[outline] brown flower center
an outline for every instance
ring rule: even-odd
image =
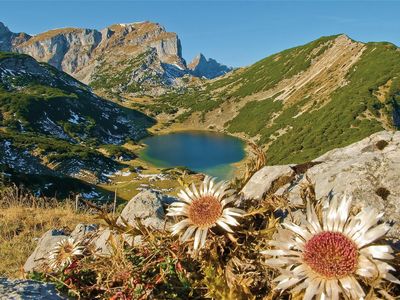
[[[358,254],[357,248],[353,241],[341,233],[333,232],[323,232],[314,236],[306,243],[304,252],[303,259],[311,269],[323,276],[329,278],[340,278],[355,272],[357,266]]]
[[[221,215],[222,211],[222,206],[219,200],[212,196],[204,196],[197,199],[193,200],[189,208],[188,215],[189,219],[191,220],[193,224],[199,227],[207,227],[216,223],[216,222]]]
[[[64,260],[68,258],[72,255],[73,249],[73,247],[70,243],[62,245],[62,246],[59,251],[57,257],[57,259],[62,260]]]

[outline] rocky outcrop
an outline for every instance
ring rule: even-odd
[[[66,239],[71,238],[75,241],[79,241],[84,244],[88,244],[92,243],[96,245],[94,242],[100,234],[98,225],[94,224],[78,224],[73,231],[69,234],[61,229],[52,229],[48,231],[39,239],[36,247],[34,251],[27,260],[24,265],[24,271],[28,273],[30,272],[43,270],[41,269],[45,267],[50,253],[58,243]],[[99,247],[106,248],[103,244],[99,245]],[[103,241],[104,245],[107,241]]]
[[[267,166],[256,173],[249,181],[242,191],[244,198],[254,198],[258,195],[264,194],[286,194],[292,205],[302,205],[300,194],[302,184],[306,182],[306,176],[315,184],[315,191],[317,199],[336,197],[347,195],[352,195],[355,208],[372,207],[379,211],[384,213],[383,220],[394,224],[388,236],[398,240],[400,233],[400,131],[391,132],[387,131],[382,131],[349,146],[332,150],[316,159],[311,163],[300,166],[279,166],[279,170],[292,169],[296,175],[289,181],[281,180],[290,172],[278,172],[276,166]],[[283,182],[277,190],[269,182]]]
[[[55,288],[54,284],[39,282],[34,280],[12,280],[5,278],[0,278],[0,300],[11,300],[9,299],[17,300],[57,300],[66,299],[68,298],[61,297]]]
[[[194,58],[192,62],[187,67],[192,71],[191,74],[197,77],[203,77],[208,79],[212,79],[223,75],[233,70],[231,67],[228,67],[219,63],[215,60],[211,58],[206,59],[204,55],[200,53],[199,55]]]
[[[139,23],[118,24],[112,25],[102,30],[75,28],[66,28],[51,30],[32,37],[23,33],[17,34],[10,31],[0,22],[0,51],[12,51],[27,54],[42,62],[46,62],[87,84],[91,84],[96,90],[124,94],[142,94],[159,95],[170,89],[182,88],[185,84],[184,76],[192,76],[211,78],[222,75],[230,69],[212,60],[200,59],[197,64],[192,63],[192,68],[187,68],[186,63],[182,56],[182,46],[177,34],[167,31],[160,24],[148,22],[137,22]]]
[[[112,51],[117,60],[120,51],[125,50],[129,51],[132,56],[142,53],[145,48],[149,47],[155,49],[161,62],[170,63],[175,63],[183,67],[185,63],[181,56],[181,46],[177,34],[166,32],[164,28],[158,24],[147,22],[140,23],[118,24],[110,26],[100,31],[93,29],[70,28],[56,29],[34,36],[25,42],[13,48],[13,50],[22,53],[28,54],[40,61],[45,61],[62,70],[72,75],[76,75],[79,72],[80,77],[85,77],[83,69],[89,70],[87,66],[99,60],[101,56]]]
[[[88,64],[92,56],[93,50],[98,46],[101,41],[102,36],[100,32],[96,30],[86,29],[78,29],[68,28],[66,29],[52,30],[42,35],[38,35],[19,45],[13,48],[18,52],[27,54],[40,61],[46,62],[70,74],[74,74],[79,68]]]
[[[74,231],[71,232],[70,237],[74,239],[75,240],[82,240],[92,233],[98,230],[98,225],[94,224],[79,224],[75,227]]]

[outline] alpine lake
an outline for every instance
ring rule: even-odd
[[[223,179],[228,179],[232,178],[235,172],[235,168],[234,164],[245,158],[245,143],[241,140],[235,137],[220,133],[205,131],[183,131],[160,135],[156,135],[145,138],[141,142],[147,146],[139,154],[140,158],[157,167],[162,168],[185,167],[193,171],[203,173]]]

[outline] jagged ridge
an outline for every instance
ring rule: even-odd
[[[193,71],[187,67],[182,55],[181,42],[175,33],[167,32],[164,27],[156,23],[146,22],[122,24],[112,25],[100,31],[93,29],[67,28],[51,30],[32,37],[25,34],[14,34],[0,22],[0,39],[3,51],[11,51],[28,54],[39,61],[46,62],[66,72],[84,83],[92,85],[96,90],[114,95],[118,98],[121,94],[132,95],[159,95],[168,90],[182,89],[188,81],[185,77],[194,75],[199,77],[212,78],[225,73],[230,70],[211,59],[206,66],[200,67]]]

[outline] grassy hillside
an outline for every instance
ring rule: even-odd
[[[180,108],[184,109],[182,114],[176,117],[179,122],[190,122],[205,127],[216,124],[216,128],[254,140],[266,149],[269,164],[292,163],[301,163],[315,158],[329,150],[350,144],[382,129],[394,129],[399,126],[400,103],[400,52],[397,47],[389,43],[358,43],[342,35],[321,38],[306,45],[289,49],[266,58],[249,67],[237,70],[232,74],[199,87],[195,87],[185,94],[168,94],[147,109],[157,113],[163,112],[174,113]]]
[[[46,176],[52,185],[57,186],[58,182],[57,178],[72,177],[80,178],[92,183],[105,180],[104,174],[114,172],[122,167],[121,163],[113,159],[116,154],[129,154],[127,150],[117,150],[118,146],[128,141],[136,141],[148,134],[146,128],[154,124],[154,120],[137,111],[123,107],[99,97],[92,93],[91,89],[68,75],[44,63],[39,63],[27,55],[0,52],[0,163],[3,170],[7,170],[7,175],[21,182],[27,181],[22,178],[27,175],[30,179],[36,175]],[[78,184],[71,179],[67,186],[74,188],[79,187],[87,192],[91,188],[84,184]],[[105,155],[97,150],[100,146],[112,149],[110,155]]]
[[[136,140],[146,135],[146,128],[152,125],[154,121],[139,112],[127,109],[94,95],[88,87],[64,73],[57,70],[49,65],[37,62],[28,56],[3,52],[0,56],[0,97],[1,105],[0,109],[2,125],[15,130],[37,132],[76,142],[86,141],[109,143],[120,143],[128,138]],[[110,141],[110,136],[114,137],[114,141]]]
[[[95,222],[94,216],[86,212],[76,212],[73,202],[67,202],[61,203],[53,199],[46,199],[35,197],[20,190],[14,187],[10,187],[0,192],[0,204],[2,221],[0,224],[0,275],[8,277],[19,277],[23,276],[22,268],[26,260],[36,247],[38,239],[48,230],[56,228],[63,228],[68,231],[71,232],[78,223],[87,223],[91,224]]]

